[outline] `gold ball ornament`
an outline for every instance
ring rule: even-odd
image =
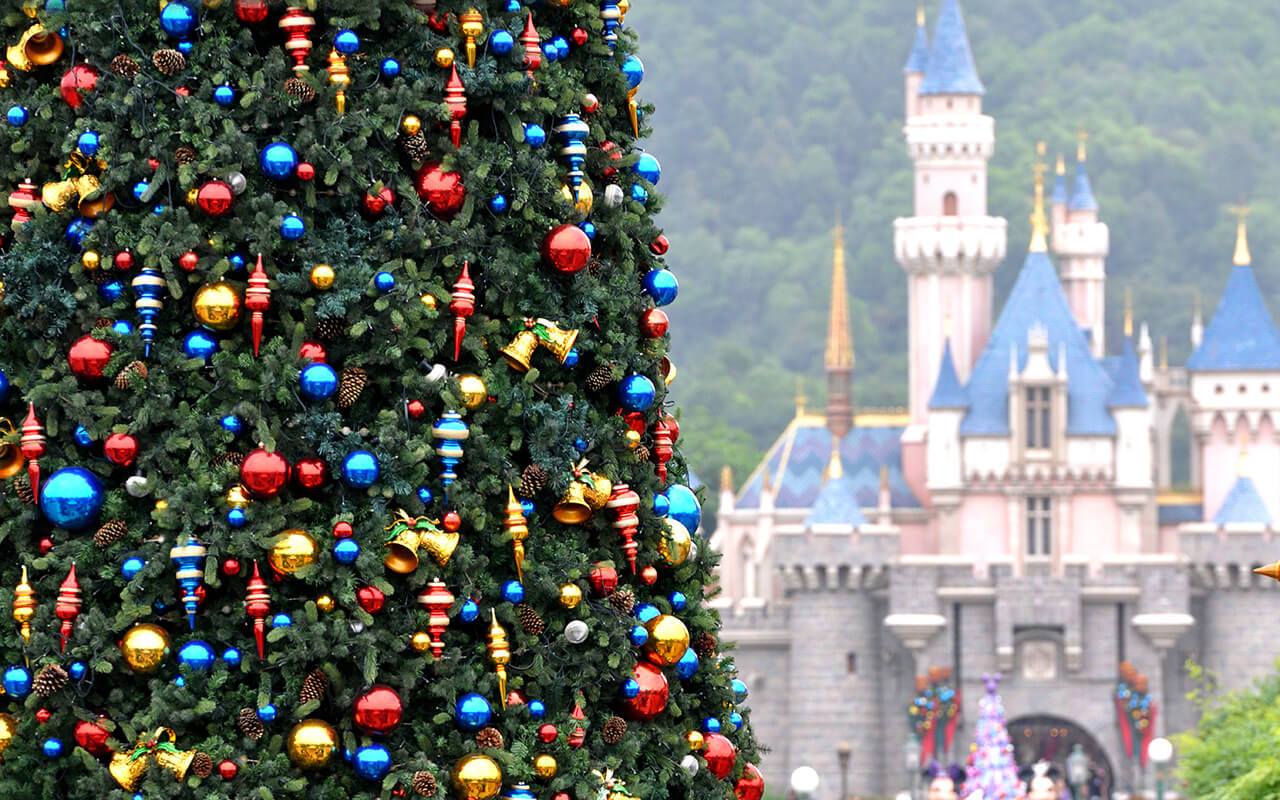
[[[456,762],[451,772],[451,784],[457,800],[487,800],[497,796],[501,789],[502,781],[502,772],[496,761],[484,754],[474,753],[463,757]]]
[[[564,608],[573,609],[579,605],[583,596],[582,590],[577,584],[567,583],[560,587],[559,592],[558,601]]]
[[[689,730],[685,736],[686,742],[690,750],[695,752],[699,751],[704,747],[705,743],[704,735],[700,731],[694,730]]]
[[[322,595],[316,599],[316,605],[318,610],[324,613],[332,612],[336,608],[336,603],[333,597],[329,595]]]
[[[442,68],[448,68],[452,66],[455,60],[455,55],[452,49],[448,48],[440,48],[435,54],[435,63]]]
[[[474,374],[470,374],[459,377],[459,388],[464,406],[469,409],[475,409],[481,407],[487,399],[487,388],[482,379]]]
[[[670,516],[662,520],[665,527],[664,535],[659,544],[659,552],[666,564],[670,566],[679,566],[687,561],[692,551],[693,542],[690,533],[682,523]]]
[[[318,769],[327,766],[337,752],[338,737],[334,728],[325,721],[317,719],[307,719],[295,725],[288,735],[286,742],[286,752],[292,764],[300,769]]]
[[[325,264],[318,264],[311,269],[310,276],[310,282],[315,289],[326,290],[332,287],[336,278],[335,270],[329,265]]]
[[[402,129],[406,134],[411,136],[417,134],[421,129],[421,122],[419,118],[410,114],[402,119],[401,125]]]
[[[276,571],[283,574],[292,574],[315,563],[317,559],[318,547],[314,539],[304,531],[299,529],[292,529],[283,532],[277,537],[269,552],[269,562]]]
[[[242,293],[234,286],[224,281],[202,285],[196,292],[192,301],[192,311],[197,321],[202,325],[216,331],[224,332],[233,329],[239,321],[243,302]]]
[[[434,310],[437,305],[437,300],[434,295],[428,293],[421,295],[420,300],[428,309]]]
[[[412,637],[411,642],[413,649],[419,652],[426,652],[430,650],[432,641],[429,633],[423,632],[417,632]]]
[[[194,209],[198,208],[198,187],[192,187],[187,193],[185,197],[185,201],[189,208]]]
[[[674,666],[687,651],[690,641],[690,635],[684,623],[672,615],[658,615],[645,624],[649,637],[644,646],[644,651],[651,662],[661,666]]]
[[[167,510],[168,506],[167,500],[160,499],[155,502],[154,507],[156,511],[161,512]]]
[[[573,188],[569,182],[565,181],[561,187],[561,195],[566,202],[576,207],[579,211],[585,215],[589,215],[593,209],[594,199],[593,191],[588,183],[584,182],[579,186],[577,203],[574,202]]]
[[[134,672],[140,674],[150,674],[156,672],[166,660],[170,652],[170,640],[168,634],[158,626],[147,622],[135,626],[126,632],[122,638],[119,646],[126,665]]]
[[[536,774],[543,779],[549,779],[555,776],[558,770],[558,766],[555,758],[548,754],[541,754],[535,757],[533,766]]]
[[[83,253],[81,259],[82,264],[85,269],[90,271],[98,269],[101,264],[101,259],[98,252],[90,250]]]
[[[15,718],[9,714],[5,713],[0,713],[0,754],[7,750],[14,739],[17,727],[17,722]]]

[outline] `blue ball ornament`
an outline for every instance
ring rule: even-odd
[[[80,217],[69,223],[65,230],[65,241],[71,246],[74,251],[79,252],[83,245],[83,241],[95,224],[94,220],[82,217]]]
[[[348,537],[336,541],[333,548],[334,557],[340,563],[346,565],[354,563],[357,559],[360,553],[360,547],[358,543],[355,539]]]
[[[424,486],[419,488],[417,491],[417,495],[421,503],[425,505],[430,505],[433,500],[433,494],[430,488]]]
[[[639,374],[632,374],[623,379],[618,391],[619,401],[624,410],[630,412],[639,412],[647,410],[653,403],[656,397],[656,389],[652,381],[646,376]]]
[[[629,634],[629,639],[632,645],[638,647],[643,646],[648,640],[649,636],[646,628],[642,625],[634,625]]]
[[[62,756],[64,751],[64,746],[61,740],[56,738],[50,738],[43,741],[42,749],[45,756],[49,758],[57,758]]]
[[[130,557],[125,560],[121,567],[121,574],[127,580],[132,580],[145,566],[145,561],[138,557]]]
[[[489,207],[492,212],[496,214],[501,214],[506,212],[509,207],[509,202],[505,195],[501,194],[496,194],[489,200]]]
[[[228,262],[233,271],[244,271],[247,265],[247,262],[244,256],[238,253],[234,253],[229,257]]]
[[[223,429],[233,434],[238,434],[242,432],[244,425],[242,419],[232,414],[221,417],[220,424]]]
[[[559,50],[554,43],[549,41],[543,44],[541,49],[545,57],[548,62],[554,62],[558,60],[560,56]]]
[[[734,697],[734,702],[739,703],[743,702],[748,697],[748,688],[745,682],[736,678],[731,681],[731,686]]]
[[[328,399],[337,391],[339,380],[337,373],[331,366],[323,362],[312,362],[301,371],[299,378],[299,389],[304,398],[312,402],[318,402]]]
[[[78,446],[86,448],[92,446],[94,442],[92,436],[84,426],[80,425],[76,429],[74,433],[74,438]]]
[[[362,450],[357,450],[347,455],[342,465],[341,474],[342,479],[349,487],[357,489],[366,489],[373,485],[380,473],[380,468],[378,460],[372,453]]]
[[[562,363],[567,368],[571,368],[576,367],[580,360],[580,352],[575,348],[571,348],[569,352]]]
[[[278,717],[278,709],[272,704],[267,704],[257,709],[257,715],[260,721],[267,723],[273,722]]]
[[[557,36],[552,42],[557,51],[558,58],[562,59],[567,57],[570,54],[571,50],[568,40],[561,36]]]
[[[244,509],[238,508],[228,509],[226,516],[226,520],[229,526],[233,528],[239,528],[244,526],[247,522],[247,515]]]
[[[470,623],[475,621],[479,615],[479,608],[473,599],[468,598],[464,602],[459,611],[458,618],[465,623]]]
[[[579,228],[587,235],[589,239],[594,239],[596,235],[597,231],[595,224],[589,221],[584,221],[579,224]]]
[[[676,276],[670,271],[666,269],[655,269],[649,271],[641,281],[645,292],[657,306],[666,306],[673,302],[678,297],[679,285]]]
[[[194,43],[189,40],[184,40],[177,43],[176,48],[179,52],[185,55],[189,55],[194,49]]]
[[[679,612],[685,609],[687,605],[687,598],[682,592],[674,591],[669,596],[669,601],[673,611]]]
[[[532,718],[536,720],[541,719],[545,716],[546,710],[545,704],[540,700],[532,700],[528,702],[528,709]]]
[[[524,137],[525,143],[534,148],[540,148],[546,143],[547,135],[544,129],[538,124],[531,123],[524,126]]]
[[[183,343],[183,353],[188,358],[197,358],[202,359],[207,363],[215,352],[219,351],[220,345],[218,339],[209,332],[202,329],[198,329],[188,334]]]
[[[293,623],[290,615],[283,613],[278,613],[271,619],[271,626],[274,628],[284,628],[291,627]]]
[[[661,167],[657,158],[648,153],[642,152],[632,170],[640,177],[653,185],[657,185],[661,176]]]
[[[476,731],[485,726],[490,720],[492,716],[492,710],[489,702],[484,696],[474,693],[469,693],[458,699],[455,708],[455,721],[460,729],[471,732]]]
[[[533,501],[527,498],[521,498],[519,502],[521,506],[522,512],[526,518],[531,516],[536,512],[536,507]]]
[[[228,648],[222,653],[222,660],[232,667],[239,666],[242,660],[242,652],[235,648]]]
[[[299,157],[291,145],[281,142],[275,142],[266,146],[260,153],[259,162],[261,170],[268,178],[278,181],[288,180],[294,177],[299,163]]]
[[[589,447],[589,446],[585,439],[579,436],[574,443],[574,448],[580,452],[585,452]]]
[[[45,481],[40,493],[40,505],[46,519],[55,526],[74,531],[80,530],[92,524],[97,520],[105,498],[105,490],[99,478],[89,470],[79,467],[66,467],[56,471]]]
[[[83,678],[87,672],[87,667],[84,662],[76,661],[69,665],[68,670],[69,676],[74,680],[79,680]]]
[[[234,88],[229,85],[224,84],[217,87],[214,91],[214,99],[217,104],[223,107],[229,107],[234,103],[236,96]]]
[[[146,193],[149,189],[149,182],[144,180],[136,182],[132,188],[132,194],[136,201],[141,202]]]
[[[355,31],[348,29],[344,29],[336,34],[334,40],[334,49],[343,55],[351,55],[356,53],[360,48],[360,39],[358,35]]]
[[[670,507],[669,501],[665,495],[659,494],[654,496],[652,508],[654,515],[661,518],[668,516]]]
[[[21,127],[26,124],[29,118],[28,110],[21,106],[14,105],[9,108],[7,114],[7,120],[10,125],[16,127]]]
[[[4,402],[8,397],[11,388],[9,380],[6,373],[2,370],[0,370],[0,403]]]
[[[122,297],[124,290],[124,284],[120,281],[113,280],[105,283],[98,287],[100,298],[109,303],[113,303]]]
[[[180,688],[185,687],[186,683],[185,678],[181,675],[175,676],[174,682],[175,686]]]
[[[389,272],[383,271],[377,273],[374,278],[374,285],[377,290],[384,293],[392,291],[396,285],[396,280],[393,274]]]
[[[306,230],[306,226],[303,220],[298,216],[294,214],[289,214],[282,220],[280,231],[282,238],[288,241],[296,241],[302,238],[305,234]]]
[[[644,78],[644,66],[641,60],[635,55],[630,55],[625,60],[621,68],[627,83],[628,89],[634,89],[638,88]]]
[[[91,131],[87,131],[79,135],[77,142],[77,146],[81,153],[87,156],[94,156],[98,152],[100,144],[100,139],[97,133]]]
[[[383,78],[389,79],[393,79],[399,76],[401,72],[401,66],[398,60],[391,58],[386,58],[381,62],[380,69],[380,73]]]
[[[10,666],[3,674],[2,682],[5,693],[16,698],[23,698],[32,690],[32,675],[24,666]]]
[[[362,778],[372,781],[381,781],[390,771],[392,764],[391,756],[386,747],[380,744],[371,744],[360,747],[354,754],[352,763],[356,774]]]
[[[127,336],[132,334],[135,329],[132,323],[127,320],[122,319],[112,323],[112,330],[116,333],[122,336]]]
[[[511,580],[504,583],[502,589],[502,595],[505,601],[511,603],[519,603],[523,601],[525,597],[525,589],[519,581]]]
[[[623,684],[619,693],[625,698],[630,699],[637,697],[640,691],[639,683],[633,678],[628,678]]]
[[[688,648],[677,662],[676,667],[676,672],[678,677],[683,680],[687,680],[695,675],[699,667],[697,655],[692,648]]]
[[[184,665],[195,671],[206,671],[212,668],[216,660],[216,655],[212,647],[206,642],[199,640],[193,640],[183,645],[178,652],[178,661],[180,665]]]
[[[633,612],[642,625],[643,624],[660,615],[661,613],[654,604],[642,603],[636,606]]]
[[[505,55],[510,53],[514,49],[515,41],[515,37],[509,32],[505,30],[496,30],[490,35],[489,42],[490,48],[495,55]]]
[[[712,717],[706,717],[703,722],[703,730],[708,733],[720,733],[722,728],[721,724],[718,718]]]
[[[729,724],[733,730],[739,729],[743,723],[743,716],[738,712],[734,711],[729,714]]]
[[[176,39],[186,39],[195,28],[198,20],[196,11],[184,2],[172,0],[160,11],[160,22],[162,30],[170,37]]]
[[[670,516],[678,521],[692,534],[696,533],[700,525],[702,514],[700,504],[694,492],[686,486],[678,484],[673,484],[664,493],[670,504]]]
[[[649,199],[649,192],[645,187],[638,183],[631,185],[630,196],[633,201],[645,206]]]
[[[507,0],[506,12],[511,13],[517,12],[521,10],[520,0]]]
[[[163,205],[158,204],[152,207],[152,213],[157,216],[161,215],[164,212],[165,208]]]

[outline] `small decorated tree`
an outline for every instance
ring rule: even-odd
[[[1025,797],[1025,787],[1019,779],[1005,720],[1005,712],[997,690],[1000,678],[999,674],[982,676],[987,692],[979,701],[975,744],[967,765],[963,796],[971,800],[1013,800]]]

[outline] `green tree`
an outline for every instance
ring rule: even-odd
[[[1280,727],[1280,672],[1275,672],[1256,681],[1251,688],[1224,694],[1218,693],[1213,676],[1200,665],[1188,664],[1189,675],[1202,686],[1190,695],[1202,715],[1194,731],[1174,737],[1178,755],[1178,775],[1185,785],[1185,793],[1197,800],[1261,800],[1280,797],[1280,760],[1275,757],[1275,739]]]
[[[20,621],[0,633],[0,669],[5,666],[0,797],[307,797],[322,800],[440,794],[462,799],[729,796],[743,772],[747,797],[756,791],[755,748],[731,660],[718,657],[718,616],[704,602],[715,554],[690,542],[698,517],[683,456],[666,450],[665,336],[651,334],[656,291],[642,291],[642,278],[661,268],[657,163],[641,154],[627,94],[641,74],[634,36],[593,3],[521,5],[507,0],[351,0],[342,3],[190,0],[55,0],[7,5],[0,32],[13,49],[0,92],[11,109],[0,137],[15,224],[0,260],[6,313],[0,319],[1,412],[22,426],[5,437],[6,490],[0,498],[0,610]],[[596,204],[574,203],[572,175],[581,168]]]

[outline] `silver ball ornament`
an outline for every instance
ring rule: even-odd
[[[589,637],[589,629],[585,621],[579,620],[572,620],[566,626],[564,630],[565,638],[572,644],[581,644]]]
[[[445,365],[437,363],[432,365],[425,378],[431,383],[437,383],[443,380],[447,377],[448,371]]]
[[[125,486],[127,492],[131,497],[140,498],[145,496],[150,492],[151,487],[148,479],[141,475],[135,475],[126,479]]]
[[[692,753],[684,756],[681,762],[682,769],[686,772],[689,777],[694,777],[698,773],[700,766],[698,759]]]
[[[353,620],[350,624],[350,628],[353,633],[358,634],[364,631],[365,627],[364,623],[358,620]]]
[[[241,195],[247,189],[247,180],[245,175],[239,171],[235,171],[226,176],[226,182],[230,187],[234,195]]]
[[[611,184],[605,187],[603,198],[606,206],[611,208],[615,208],[621,205],[624,200],[624,194],[622,188],[616,184]]]

